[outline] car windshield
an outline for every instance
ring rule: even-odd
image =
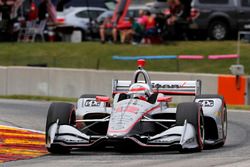
[[[98,16],[97,20],[96,18],[97,23],[99,23],[99,24],[103,22],[105,18],[112,17],[114,12],[112,11],[107,11]]]

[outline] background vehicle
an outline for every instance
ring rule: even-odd
[[[156,0],[158,1],[150,2],[145,4],[146,6],[152,9],[156,12],[160,12],[163,11],[168,8],[167,4],[165,0]]]
[[[57,7],[60,9],[57,11],[62,11],[64,9],[71,7],[94,7],[105,8],[111,10],[113,10],[115,8],[116,0],[61,0],[57,5]]]
[[[138,18],[139,16],[139,11],[142,10],[146,11],[150,11],[150,8],[142,5],[131,5],[128,9],[128,10],[126,14],[126,18],[124,19],[128,20],[130,18],[128,17]],[[110,17],[112,17],[114,13],[114,11],[109,10],[102,13],[102,14],[98,16],[96,20],[98,24],[102,23],[103,22],[105,18]]]
[[[135,18],[135,19],[139,17],[139,11],[141,10],[146,11],[150,11],[152,10],[148,7],[143,5],[130,5],[127,12],[126,16],[127,18],[131,17]]]
[[[93,94],[82,95],[79,99],[76,106],[68,103],[52,103],[48,111],[46,127],[46,146],[51,153],[67,153],[71,151],[71,148],[82,148],[100,146],[112,146],[116,148],[121,147],[134,150],[137,146],[145,148],[161,148],[174,147],[181,151],[201,151],[204,145],[213,146],[223,146],[225,142],[227,134],[227,110],[223,97],[216,95],[201,95],[201,81],[151,81],[148,74],[143,68],[145,61],[138,59],[138,70],[135,71],[132,81],[118,80],[113,80],[112,87],[113,100],[106,96]],[[194,101],[179,103],[175,109],[168,106],[172,99],[169,95],[195,96]],[[127,147],[128,144],[132,144],[132,147]]]
[[[98,16],[96,20],[97,24],[99,24],[99,25],[103,23],[103,22],[106,18],[114,16],[113,15],[114,11],[111,11],[109,10],[102,13],[102,14]]]
[[[191,7],[192,5],[191,14],[192,22],[190,25],[190,29],[194,31],[200,31],[200,34],[204,34],[210,38],[210,39],[221,40],[225,39],[231,36],[236,32],[240,30],[250,30],[250,18],[249,20],[250,12],[250,1],[244,0],[192,0]]]
[[[93,37],[98,36],[99,32],[99,31],[93,28],[94,21],[98,18],[98,16],[102,14],[104,12],[108,10],[104,8],[92,7],[71,7],[67,9],[66,9],[62,12],[58,12],[57,15],[57,20],[59,20],[60,24],[63,25],[68,26],[72,26],[74,30],[80,30],[82,34],[82,40],[85,40],[87,36],[88,37]]]
[[[132,17],[136,19],[139,17],[139,11],[142,10],[146,11],[150,11],[150,8],[147,7],[143,5],[131,5],[128,9],[128,10],[125,17],[124,18],[125,21],[128,22],[126,25],[130,25],[130,22],[128,21],[130,17]],[[99,30],[99,26],[102,24],[105,19],[105,18],[109,17],[112,18],[114,14],[114,11],[109,11],[111,10],[107,11],[101,14],[96,20],[93,25],[93,29],[98,30]]]

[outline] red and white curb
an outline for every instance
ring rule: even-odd
[[[0,163],[11,161],[21,160],[33,158],[41,156],[47,154],[47,151],[45,147],[45,137],[44,132],[31,130],[27,129],[13,127],[0,125]]]

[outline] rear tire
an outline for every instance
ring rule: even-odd
[[[48,134],[50,126],[59,120],[59,125],[69,125],[74,126],[75,124],[76,117],[75,112],[75,108],[73,104],[58,102],[60,103],[52,103],[49,108],[47,116],[46,129],[46,145],[48,142],[48,138],[49,138]],[[65,154],[70,153],[70,148],[64,147],[60,145],[54,145],[52,144],[50,148],[47,148],[48,151],[53,154]]]
[[[199,103],[190,102],[188,103],[181,103],[177,106],[176,119],[176,125],[179,126],[183,126],[186,119],[187,121],[187,122],[193,125],[196,131],[196,136],[198,144],[198,147],[194,149],[189,150],[190,151],[197,151],[199,152],[203,150],[205,138],[204,135],[205,135],[204,126],[204,118],[203,114],[202,109]],[[189,151],[185,149],[186,150],[181,149],[180,152],[186,152]]]

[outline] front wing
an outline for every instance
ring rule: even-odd
[[[53,145],[60,145],[66,147],[72,148],[93,147],[97,146],[101,144],[108,143],[112,145],[112,142],[118,142],[131,141],[142,147],[164,147],[177,146],[183,149],[192,149],[198,147],[195,128],[190,124],[185,121],[184,126],[176,126],[168,129],[156,135],[152,136],[125,136],[121,137],[101,136],[89,136],[83,133],[74,127],[69,125],[58,125],[58,122],[51,125],[48,131],[47,138],[47,142],[46,147],[49,148]]]

